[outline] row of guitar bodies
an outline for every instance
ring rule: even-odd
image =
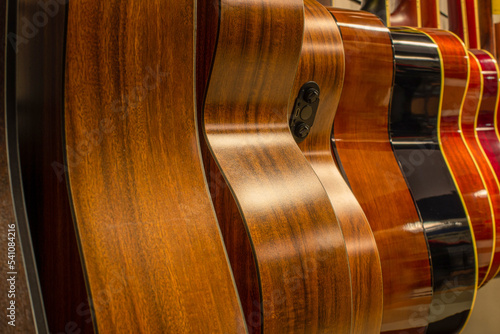
[[[314,0],[222,0],[217,7],[209,1],[179,0],[156,1],[134,0],[111,0],[109,6],[91,0],[68,3],[66,16],[56,16],[16,52],[7,49],[7,63],[15,58],[17,76],[7,74],[7,101],[13,93],[21,104],[7,104],[9,159],[18,151],[20,166],[10,166],[15,207],[28,276],[38,270],[36,279],[28,277],[33,311],[38,331],[124,332],[219,333],[458,333],[465,327],[474,305],[478,289],[500,274],[500,168],[499,71],[494,57],[482,50],[468,50],[455,35],[439,29],[387,28],[377,16],[364,12],[325,8]],[[43,89],[41,82],[50,87],[58,75],[65,89]],[[19,6],[17,17],[28,17],[35,7]],[[30,237],[33,241],[33,251],[26,251]],[[29,254],[35,254],[34,265],[30,265]],[[16,169],[22,173],[16,185]]]

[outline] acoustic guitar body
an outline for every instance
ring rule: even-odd
[[[475,299],[477,282],[477,266],[474,239],[464,207],[440,146],[439,124],[441,97],[443,88],[441,59],[436,45],[429,36],[417,30],[404,28],[392,28],[391,32],[395,47],[396,71],[390,116],[390,134],[395,155],[400,165],[422,220],[427,238],[432,265],[433,283],[433,296],[427,333],[455,333],[461,330],[468,318]]]
[[[467,15],[463,15],[464,12],[466,12],[466,3],[462,0],[448,0],[447,7],[448,5],[448,14],[449,30],[453,32],[464,42],[466,46],[469,46],[469,24],[467,19]],[[472,38],[476,38],[475,34]]]
[[[391,12],[389,21],[391,26],[408,26],[417,27],[421,26],[421,21],[420,6],[421,0],[400,0],[396,7]],[[423,0],[424,2],[427,0]]]
[[[490,73],[483,76],[482,67],[480,62],[473,52],[477,52],[479,57],[484,56],[483,61],[485,67],[487,63],[495,60],[486,53],[478,50],[469,51],[470,67],[470,73],[469,84],[465,101],[460,116],[460,122],[462,131],[466,144],[474,157],[484,179],[494,212],[494,222],[495,234],[500,230],[500,187],[499,180],[486,153],[481,144],[480,137],[484,137],[483,131],[487,132],[487,127],[479,128],[476,132],[480,109],[490,107],[493,111],[496,104],[498,89],[498,83]],[[497,233],[494,246],[494,256],[492,261],[490,270],[483,283],[483,285],[496,276],[499,269],[500,263],[500,240]],[[489,126],[493,139],[497,140],[491,123]],[[496,71],[494,64],[490,64],[492,70]],[[488,142],[488,138],[482,139]]]
[[[67,27],[64,110],[65,140],[67,152],[67,164],[72,204],[96,328],[101,333],[247,333],[246,326],[204,175],[199,146],[195,104],[195,47],[196,2],[191,0],[154,0],[110,1],[84,0],[69,2]]]
[[[1,103],[0,110],[0,229],[1,239],[0,246],[4,253],[1,268],[3,275],[0,286],[3,292],[0,301],[4,312],[0,326],[0,333],[21,333],[48,332],[43,303],[41,296],[38,276],[25,209],[22,188],[22,180],[19,170],[19,153],[17,147],[17,131],[15,94],[12,90],[15,83],[15,49],[6,36],[11,32],[15,32],[17,23],[16,14],[18,9],[5,1],[0,1],[0,34],[3,38],[0,48],[0,99]]]
[[[338,162],[353,192],[364,211],[374,233],[381,260],[384,290],[384,303],[383,320],[381,332],[388,333],[408,332],[421,333],[427,326],[432,290],[431,271],[426,241],[422,225],[404,178],[392,151],[388,132],[389,108],[393,78],[394,57],[390,33],[373,13],[333,11],[343,37],[346,66],[346,71],[343,90],[335,118],[332,139],[334,151]]]
[[[352,284],[354,326],[351,333],[380,333],[383,308],[383,286],[380,260],[377,245],[370,226],[362,209],[337,167],[332,154],[331,132],[344,81],[344,64],[357,67],[350,62],[355,55],[346,51],[343,46],[349,43],[353,33],[349,34],[348,28],[343,28],[342,37],[336,22],[362,24],[357,12],[330,9],[331,13],[311,0],[305,0],[305,18],[304,37],[299,66],[289,104],[289,117],[301,121],[314,119],[309,134],[299,145],[321,181],[330,199],[343,233],[348,253]],[[311,104],[298,98],[301,93],[313,95],[320,102],[310,100],[313,105],[318,102],[315,117],[309,114]],[[319,98],[315,94],[315,89],[302,90],[308,82],[315,82],[319,89]],[[298,131],[300,124],[296,124],[293,128]],[[387,47],[392,47],[390,41]]]
[[[472,155],[466,144],[461,131],[459,118],[465,100],[469,77],[469,63],[468,54],[462,42],[454,35],[441,30],[431,29],[421,29],[431,37],[438,46],[440,51],[443,78],[438,123],[439,137],[441,150],[463,201],[465,209],[473,230],[478,258],[478,285],[481,285],[489,273],[494,252],[494,241],[495,237],[494,216],[491,200],[487,190],[484,178],[480,172],[476,159]]]
[[[198,87],[203,85],[207,92],[199,114],[206,142],[205,165],[213,199],[240,295],[250,333],[286,333],[323,332],[350,333],[352,324],[351,281],[346,248],[341,229],[329,198],[316,174],[297,145],[288,126],[288,105],[300,59],[304,30],[304,5],[301,0],[249,1],[221,0],[219,6],[201,5],[205,13],[198,24],[204,37],[198,39],[198,68],[203,74],[199,76]],[[324,15],[318,4],[306,2],[310,12]],[[201,56],[214,56],[208,61]]]
[[[368,11],[366,12],[372,13],[379,17],[383,22],[385,25],[389,24],[388,19],[390,16],[389,0],[362,0],[361,7],[360,9],[363,11]]]
[[[465,0],[468,26],[469,40],[469,48],[474,49],[484,49],[494,54],[496,51],[495,35],[492,14],[492,1],[469,0]]]
[[[440,0],[420,0],[421,27],[434,28],[440,28]]]

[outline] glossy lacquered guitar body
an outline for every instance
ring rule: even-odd
[[[404,178],[393,153],[388,132],[389,106],[392,88],[394,60],[393,49],[389,31],[377,17],[369,13],[359,12],[344,13],[334,11],[343,38],[346,63],[346,71],[343,90],[334,122],[332,141],[337,160],[345,175],[353,192],[364,211],[374,233],[381,259],[384,290],[384,307],[382,332],[407,331],[413,333],[421,333],[426,328],[432,291],[431,271],[426,241],[422,225]]]
[[[200,115],[208,150],[204,155],[209,162],[207,173],[219,221],[235,276],[249,330],[253,333],[289,333],[322,332],[350,333],[352,324],[351,284],[348,258],[341,230],[329,198],[316,174],[297,145],[288,126],[288,104],[300,58],[304,31],[304,5],[302,0],[252,1],[223,0],[205,6],[204,22],[197,25],[207,36],[199,39],[198,55],[213,56],[211,62],[200,58],[198,63],[207,76],[198,80],[198,85],[206,86],[205,100]]]
[[[246,327],[220,232],[210,199],[201,161],[195,109],[195,48],[196,2],[191,0],[153,0],[111,1],[86,0],[69,2],[67,27],[64,110],[65,139],[71,198],[88,287],[92,300],[95,325],[99,333],[246,333]]]
[[[421,27],[432,28],[440,28],[440,0],[420,0],[420,9],[421,23]]]
[[[500,230],[500,186],[498,177],[495,172],[486,152],[482,147],[481,140],[485,143],[485,147],[491,146],[490,140],[499,144],[493,125],[493,116],[498,97],[498,77],[494,59],[488,53],[478,50],[469,51],[470,69],[469,84],[465,101],[460,116],[461,129],[466,143],[477,163],[481,173],[484,179],[494,212],[494,224],[496,237],[494,247],[494,256],[491,262],[491,267],[488,274],[483,281],[483,285],[493,278],[498,273],[500,266],[500,239],[497,234]],[[488,117],[482,118],[483,126],[478,128],[478,124],[480,113],[482,116],[491,115],[490,120],[488,125]],[[489,113],[484,111],[490,109]]]
[[[424,225],[430,251],[433,277],[433,297],[427,333],[452,333],[459,332],[466,322],[468,318],[475,299],[477,282],[477,263],[473,233],[461,199],[441,149],[441,141],[439,129],[439,120],[441,113],[442,93],[444,89],[444,76],[438,47],[428,35],[412,29],[392,28],[391,32],[395,48],[396,72],[390,117],[390,134],[395,155],[399,162]]]
[[[391,12],[390,18],[389,20],[390,26],[410,26],[417,27],[421,26],[420,4],[422,0],[400,0],[399,3],[396,1],[397,5]]]
[[[462,42],[454,35],[447,32],[433,29],[423,29],[434,41],[438,45],[440,52],[443,78],[438,123],[440,146],[463,202],[467,215],[472,227],[476,245],[478,270],[478,285],[482,284],[489,273],[493,257],[495,233],[494,214],[490,197],[487,191],[485,181],[478,167],[476,160],[472,155],[466,144],[461,131],[459,117],[463,107],[469,78],[469,63],[468,54]]]
[[[484,49],[494,54],[496,50],[494,27],[492,19],[492,5],[491,1],[472,0],[448,0],[448,6],[450,30],[457,34],[465,43],[468,48],[473,49]]]
[[[344,57],[349,66],[356,67],[350,58],[356,56],[346,51],[342,45],[348,45],[352,36],[346,27],[342,34],[344,42],[336,23],[347,23],[360,24],[361,20],[357,19],[358,12],[346,11],[330,9],[335,18],[331,15],[329,11],[311,0],[305,0],[305,18],[304,37],[299,66],[289,104],[289,117],[298,117],[302,120],[308,117],[308,104],[297,101],[301,105],[296,105],[296,99],[299,95],[304,84],[312,81],[318,85],[320,92],[318,108],[309,134],[299,145],[321,181],[330,199],[343,233],[348,253],[353,297],[353,316],[354,320],[352,333],[380,333],[383,308],[383,287],[381,267],[377,245],[370,226],[362,209],[337,167],[332,154],[331,132],[344,81]],[[388,40],[388,47],[392,46]]]

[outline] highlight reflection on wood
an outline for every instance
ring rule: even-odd
[[[383,288],[381,266],[377,246],[370,226],[359,204],[343,178],[334,161],[331,145],[331,133],[336,110],[340,99],[344,77],[344,48],[339,29],[332,15],[325,9],[317,5],[311,0],[305,0],[305,31],[299,67],[289,103],[289,115],[294,112],[293,105],[303,84],[309,81],[315,81],[321,89],[319,106],[314,123],[308,136],[299,146],[311,164],[328,194],[342,229],[348,252],[353,294],[353,316],[354,320],[352,333],[380,333],[383,307]],[[348,23],[352,21],[355,24],[360,22],[351,16],[357,16],[357,12],[330,9],[338,22]]]
[[[249,238],[254,251],[250,255],[233,240],[226,239],[230,259],[233,253],[255,258],[257,275],[238,285],[239,289],[258,284],[262,300],[255,301],[263,314],[246,314],[250,332],[278,333],[330,332],[349,333],[351,329],[351,285],[348,260],[344,240],[331,203],[321,183],[295,142],[288,127],[287,109],[301,50],[304,27],[303,0],[252,1],[222,0],[216,51],[205,101],[203,121],[207,142],[243,218],[233,223],[244,223],[245,235],[227,232],[226,237]],[[219,216],[223,231],[231,222],[229,215]],[[240,226],[234,225],[233,230],[241,230]]]
[[[431,273],[427,245],[422,226],[412,198],[394,155],[388,134],[389,104],[393,79],[394,60],[390,33],[376,16],[360,12],[352,15],[348,23],[339,20],[338,24],[342,33],[346,60],[346,69],[344,86],[334,123],[333,140],[338,160],[348,180],[352,190],[364,211],[374,233],[381,259],[384,288],[384,310],[382,332],[401,331],[416,333],[425,328],[427,324],[432,291]],[[373,28],[357,29],[353,23]]]
[[[78,156],[67,156],[72,199],[89,288],[94,305],[96,325],[99,332],[198,333],[246,333],[246,328],[221,237],[204,178],[198,145],[194,95],[195,78],[194,57],[195,2],[191,0],[153,0],[109,1],[84,0],[69,2],[65,94],[65,124],[67,149],[77,150]],[[100,140],[91,141],[88,134],[95,134]]]

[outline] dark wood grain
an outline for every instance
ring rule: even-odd
[[[97,328],[101,333],[118,332],[181,333],[246,333],[246,328],[233,279],[205,181],[198,142],[195,102],[194,31],[196,19],[195,1],[108,1],[82,0],[69,3],[65,95],[65,121],[67,157],[71,196],[86,273],[94,307]],[[87,136],[95,132],[100,140],[92,141]]]
[[[485,96],[485,103],[489,96],[498,96],[498,85],[496,82],[493,87],[485,87],[485,83],[490,84],[488,77],[483,78],[482,68],[479,61],[475,55],[469,51],[470,69],[469,85],[463,107],[460,116],[460,121],[462,133],[466,143],[474,158],[483,177],[494,213],[494,222],[493,227],[496,235],[494,247],[494,256],[491,262],[491,268],[482,285],[483,285],[493,278],[499,270],[500,266],[500,240],[497,233],[500,229],[500,183],[488,158],[481,146],[481,143],[476,132],[477,122],[482,101],[483,93]]]
[[[381,259],[384,289],[384,308],[382,332],[408,331],[414,333],[421,333],[427,325],[432,292],[431,273],[426,241],[421,223],[410,193],[393,153],[388,132],[389,108],[393,78],[394,57],[389,32],[374,15],[359,12],[350,16],[339,16],[338,23],[343,37],[346,61],[346,70],[343,90],[334,123],[333,140],[338,160],[348,180],[352,190],[364,211],[374,233]],[[362,27],[372,27],[372,29],[355,28],[354,22]]]
[[[494,216],[489,195],[483,178],[478,168],[475,160],[468,149],[463,138],[459,120],[460,113],[463,105],[468,83],[468,74],[469,68],[467,51],[461,41],[452,34],[440,30],[424,29],[433,39],[439,47],[444,81],[442,82],[441,105],[438,117],[438,126],[440,145],[443,153],[462,198],[468,217],[473,229],[478,257],[478,266],[479,270],[478,285],[482,283],[489,272],[493,255],[494,230],[493,226]]]
[[[87,332],[92,333],[92,322],[88,313],[89,304],[69,201],[63,161],[62,117],[63,105],[65,5],[50,1],[22,0],[17,2],[18,7],[16,69],[16,110],[20,164],[27,217],[30,229],[49,330],[57,333],[79,328]]]
[[[356,57],[356,53],[351,48],[359,41],[353,40],[348,27],[343,28],[344,43],[350,47],[344,50],[341,34],[333,17],[328,11],[311,0],[305,0],[305,19],[304,38],[298,71],[289,103],[289,116],[294,112],[293,107],[302,85],[309,81],[315,81],[319,86],[321,91],[319,108],[309,135],[299,146],[311,164],[328,194],[341,227],[347,248],[351,273],[353,300],[353,316],[355,320],[353,324],[352,333],[380,333],[383,308],[383,286],[380,260],[377,245],[370,226],[359,204],[338,169],[332,155],[331,133],[336,110],[340,99],[344,78],[344,66],[356,66],[351,57]],[[340,24],[361,24],[355,11],[337,11],[330,9]],[[391,47],[390,40],[386,47]]]
[[[351,282],[346,248],[339,225],[329,198],[317,176],[293,139],[288,126],[288,103],[299,61],[304,31],[304,13],[302,0],[253,1],[221,0],[217,45],[203,111],[204,130],[209,148],[238,206],[242,219],[235,220],[233,229],[243,230],[238,224],[243,224],[247,234],[232,234],[250,239],[253,254],[246,254],[246,248],[240,249],[237,241],[227,242],[228,252],[255,258],[257,274],[251,281],[238,284],[240,289],[247,284],[258,285],[260,289],[260,325],[264,333],[289,333],[324,332],[347,333],[351,332]],[[222,222],[228,215],[218,217],[223,226],[234,222]]]

